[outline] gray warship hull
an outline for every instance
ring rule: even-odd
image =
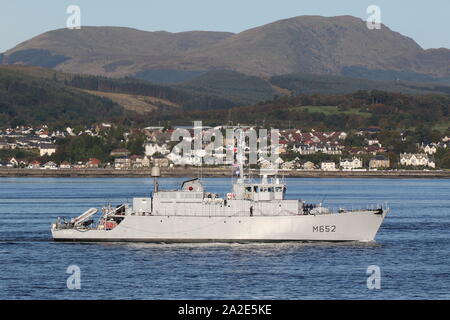
[[[52,236],[55,241],[99,242],[103,241],[116,242],[124,241],[133,242],[162,242],[166,243],[179,242],[274,242],[297,241],[362,241],[366,242],[373,241],[387,213],[387,210],[380,211],[369,210],[348,212],[311,215],[254,216],[176,216],[150,215],[146,216],[132,215],[126,216],[121,223],[111,230],[88,229],[80,228],[60,229],[52,228]]]

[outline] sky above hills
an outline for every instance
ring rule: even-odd
[[[5,1],[0,4],[0,53],[24,41],[44,32],[65,27],[69,16],[66,12],[68,5],[78,5],[81,9],[81,24],[87,26],[117,26],[130,27],[148,31],[164,30],[174,32],[198,30],[238,32],[278,20],[303,15],[321,15],[325,16],[352,15],[366,20],[369,16],[365,11],[370,4],[380,6],[382,23],[394,30],[412,38],[426,49],[443,47],[450,48],[450,39],[447,34],[450,29],[450,0],[433,0],[426,2],[409,0],[343,0],[339,1],[329,0],[302,1],[298,0],[281,0],[277,1],[267,0],[230,0],[226,1],[210,0],[169,0],[165,1],[147,0],[112,1],[102,0],[43,0],[37,1],[21,0]]]

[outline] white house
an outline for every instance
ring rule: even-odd
[[[431,155],[436,153],[437,152],[437,148],[436,145],[432,144],[428,144],[424,146],[424,145],[421,146],[421,150],[425,153]]]
[[[56,147],[55,145],[47,144],[42,144],[38,146],[40,147],[39,148],[40,156],[44,156],[46,155],[50,156],[55,153],[56,153]]]
[[[35,160],[33,161],[30,163],[29,162],[28,168],[31,169],[39,169],[41,167],[41,163],[39,161]]]
[[[48,162],[43,165],[44,170],[45,169],[57,169],[57,164],[51,161]]]
[[[19,163],[14,157],[9,159],[9,164],[11,164],[11,166],[16,167],[18,167]]]
[[[380,140],[374,139],[367,139],[367,143],[369,146],[376,145],[381,145],[379,141]]]
[[[434,160],[429,158],[427,154],[410,154],[406,153],[400,155],[400,164],[404,166],[425,166],[433,168],[435,168],[435,164]]]
[[[8,143],[0,141],[0,149],[10,149],[10,147]]]
[[[71,164],[67,161],[63,161],[60,165],[60,168],[63,169],[69,169],[71,168]]]
[[[341,159],[340,162],[340,168],[343,170],[351,170],[361,168],[363,167],[363,164],[361,159],[354,157],[351,159]]]
[[[147,143],[145,146],[145,155],[149,157],[153,156],[155,153],[159,153],[163,155],[169,154],[171,152],[166,144],[164,144],[161,146],[155,143]]]
[[[337,171],[335,162],[327,161],[326,162],[322,162],[321,165],[321,170],[326,171]]]
[[[133,157],[132,155],[131,160],[131,164],[133,168],[137,168],[150,167],[151,162],[149,158],[147,156],[141,157]]]
[[[290,170],[295,168],[296,164],[297,163],[294,160],[285,162],[281,165],[281,169]]]
[[[308,170],[314,170],[315,166],[315,164],[313,162],[309,161],[305,162],[303,165],[303,169]]]

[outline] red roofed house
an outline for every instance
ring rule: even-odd
[[[71,164],[67,161],[63,161],[60,165],[60,168],[63,169],[69,169],[71,168]]]
[[[102,162],[98,159],[94,158],[90,158],[88,162],[86,164],[88,168],[98,168],[101,163]]]
[[[40,162],[36,160],[32,161],[30,164],[29,162],[28,168],[33,169],[39,169],[41,165],[41,162]]]

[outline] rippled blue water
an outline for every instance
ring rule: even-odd
[[[419,180],[381,179],[288,179],[288,197],[314,201],[325,201],[325,205],[336,207],[356,207],[371,203],[388,202],[392,210],[379,231],[376,243],[369,244],[351,243],[341,244],[319,243],[243,244],[97,244],[55,243],[51,241],[50,226],[57,216],[73,217],[91,207],[99,207],[107,202],[118,203],[148,193],[152,187],[150,179],[101,178],[0,178],[0,299],[419,299],[450,299],[450,232],[450,180],[427,179]],[[81,290],[69,290],[65,282],[69,276],[66,272],[68,265],[78,265],[81,270]],[[378,265],[381,270],[381,290],[368,290],[366,268],[371,265]],[[212,191],[220,193],[228,191],[230,179],[204,179],[204,183]],[[162,179],[160,184],[175,187],[182,179]]]

